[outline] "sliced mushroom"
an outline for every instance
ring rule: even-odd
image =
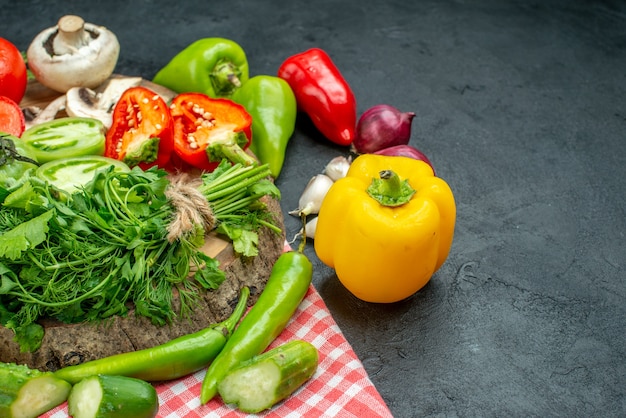
[[[80,16],[68,15],[61,18],[56,26],[44,30],[35,37],[28,48],[27,55],[29,67],[40,83],[54,90],[64,93],[71,88],[77,86],[95,88],[101,84],[112,74],[117,62],[120,47],[116,36],[110,31],[104,27],[85,22]]]
[[[112,125],[112,113],[115,105],[123,93],[129,88],[140,85],[142,79],[139,77],[115,77],[110,79],[99,93],[87,87],[74,87],[69,89],[66,94],[67,97],[66,110],[69,116],[85,117],[94,118],[100,120],[107,129]]]
[[[27,123],[32,122],[42,111],[42,109],[38,106],[28,106],[22,108],[22,112],[24,115],[26,124]]]
[[[100,93],[100,100],[101,106],[105,106],[110,111],[112,111],[115,105],[124,92],[129,88],[139,86],[142,81],[142,77],[120,76],[114,76],[104,85],[99,89]]]
[[[27,129],[33,126],[56,119],[58,115],[66,109],[66,96],[62,95],[57,98],[48,104],[44,109],[30,108],[29,109],[34,112],[38,112],[34,116],[34,118],[30,118],[30,120],[26,120],[25,124],[25,128]]]

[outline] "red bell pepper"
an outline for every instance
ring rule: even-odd
[[[294,92],[299,109],[306,113],[311,119],[316,128],[328,139],[340,145],[346,146],[351,144],[354,138],[357,118],[356,111],[356,100],[350,87],[327,53],[318,48],[313,48],[287,58],[278,69],[278,76],[286,80]]]
[[[8,133],[17,137],[21,136],[25,129],[25,117],[19,105],[9,97],[0,96],[0,132]]]
[[[244,107],[228,99],[218,98],[212,98],[204,93],[180,93],[173,100],[170,106],[170,111],[173,119],[175,152],[185,163],[202,170],[211,171],[224,159],[228,159],[233,163],[240,163],[244,165],[252,165],[257,161],[250,155],[245,152],[250,144],[252,137],[252,118]]]
[[[173,132],[172,119],[167,105],[161,96],[146,87],[139,86],[127,89],[122,95],[114,108],[112,125],[106,134],[105,156],[122,161],[131,167],[137,165],[143,169],[155,166],[164,167],[168,165],[173,149]]]

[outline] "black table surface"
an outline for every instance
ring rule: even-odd
[[[305,250],[314,263],[314,284],[395,417],[441,416],[626,416],[626,222],[626,2],[617,0],[591,1],[461,1],[457,0],[373,1],[120,1],[4,1],[0,3],[0,34],[25,50],[34,36],[66,14],[78,14],[87,21],[108,27],[118,36],[122,49],[115,72],[149,79],[179,51],[198,38],[219,36],[236,40],[247,52],[251,75],[274,74],[285,57],[312,47],[325,48],[350,84],[357,98],[359,115],[374,104],[386,103],[416,114],[410,143],[425,152],[454,191],[458,211],[454,242],[447,261],[425,288],[409,299],[395,304],[369,304],[356,299],[343,288],[332,270],[320,263],[310,243]],[[305,184],[336,155],[347,155],[347,150],[324,139],[301,114],[278,181],[284,212],[295,208]],[[299,219],[285,216],[288,237],[299,230]]]

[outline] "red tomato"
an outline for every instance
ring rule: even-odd
[[[15,102],[19,104],[25,93],[27,82],[27,74],[26,65],[18,48],[8,40],[0,37],[0,96],[5,96],[11,99]]]
[[[25,120],[23,112],[17,103],[10,98],[2,96],[0,96],[0,132],[8,133],[17,137],[20,137],[24,131],[25,127]]]

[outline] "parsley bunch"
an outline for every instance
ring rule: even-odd
[[[172,187],[165,171],[154,168],[146,171],[135,168],[129,172],[101,171],[84,187],[69,196],[32,176],[12,190],[0,189],[0,324],[14,330],[22,350],[35,351],[41,344],[43,329],[35,322],[44,315],[68,323],[103,320],[114,315],[126,315],[131,307],[157,325],[165,324],[178,315],[188,315],[196,300],[198,288],[215,289],[222,283],[225,277],[217,262],[201,251],[207,230],[205,225],[195,224],[172,240],[168,228],[175,217],[177,209],[168,198],[168,188]],[[258,229],[264,225],[281,232],[272,222],[271,216],[259,199],[266,195],[279,198],[279,190],[268,179],[269,169],[266,165],[244,167],[223,162],[214,172],[203,174],[197,190],[204,196],[213,211],[215,224],[211,226],[232,239],[236,251],[245,256],[257,255]],[[180,310],[176,313],[173,306],[173,289],[179,294]]]

